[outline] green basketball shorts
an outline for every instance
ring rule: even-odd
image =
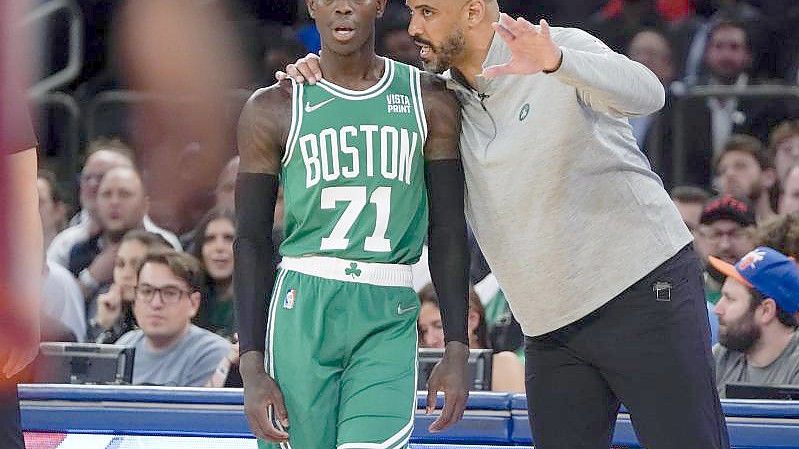
[[[412,431],[416,401],[418,297],[412,287],[411,266],[357,262],[327,257],[283,258],[277,275],[270,306],[267,332],[265,369],[277,382],[283,394],[289,417],[289,443],[282,446],[259,441],[260,448],[303,449],[391,449],[406,448]]]

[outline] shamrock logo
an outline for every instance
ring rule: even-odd
[[[360,277],[362,270],[358,269],[357,264],[358,263],[352,262],[349,268],[345,269],[345,275],[348,275],[354,277],[352,278]]]

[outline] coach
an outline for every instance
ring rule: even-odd
[[[538,26],[500,14],[496,0],[406,0],[413,13],[408,31],[421,47],[420,55],[428,71],[442,72],[462,102],[464,116],[461,143],[467,183],[466,211],[477,239],[526,336],[526,384],[533,437],[539,449],[609,448],[619,404],[627,406],[642,446],[652,449],[695,447],[709,449],[728,448],[727,435],[713,377],[708,324],[699,261],[691,244],[691,235],[643,153],[638,149],[627,118],[650,114],[664,106],[664,90],[655,75],[578,28],[550,28],[544,20]],[[311,56],[288,68],[289,75],[314,82],[321,77],[316,59]],[[339,0],[341,15],[347,15],[349,1]]]

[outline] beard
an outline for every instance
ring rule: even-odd
[[[464,52],[465,44],[465,36],[462,29],[458,29],[452,34],[439,46],[435,46],[431,43],[417,38],[416,41],[430,46],[432,55],[431,59],[422,61],[424,70],[434,73],[442,73],[451,67],[453,59],[459,56]]]
[[[730,351],[745,352],[752,348],[759,339],[761,335],[761,330],[754,324],[754,311],[749,311],[746,315],[742,317],[735,322],[726,324],[726,329],[721,329],[719,335],[719,342]]]

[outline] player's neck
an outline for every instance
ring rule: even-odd
[[[323,48],[320,53],[320,64],[325,80],[343,87],[354,90],[364,90],[374,85],[383,76],[384,64],[382,59],[375,54],[373,44],[349,55],[343,55],[337,54]]]

